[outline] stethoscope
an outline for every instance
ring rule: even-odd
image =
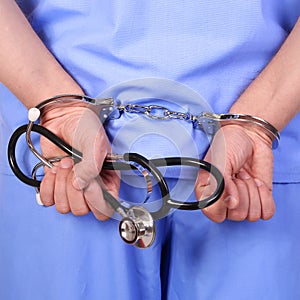
[[[205,208],[216,202],[222,195],[224,188],[224,180],[220,171],[214,166],[208,162],[196,158],[188,157],[170,157],[150,159],[136,153],[126,153],[122,155],[116,154],[107,155],[103,165],[103,169],[108,170],[117,170],[121,171],[130,170],[135,170],[143,175],[147,183],[147,193],[151,193],[152,187],[152,178],[157,184],[159,188],[161,196],[161,206],[155,211],[149,211],[142,205],[135,205],[131,206],[127,203],[121,202],[105,190],[102,191],[105,199],[110,205],[122,218],[119,224],[119,233],[121,237],[126,243],[134,245],[139,248],[146,248],[152,245],[156,235],[155,225],[155,221],[164,217],[173,209],[188,210],[197,210]],[[78,151],[66,143],[46,128],[35,123],[39,118],[42,109],[51,104],[67,101],[83,101],[97,106],[106,111],[111,111],[113,104],[112,99],[100,99],[79,95],[61,95],[46,100],[35,107],[30,109],[28,113],[29,122],[15,130],[10,139],[8,147],[8,158],[10,166],[16,177],[26,184],[36,188],[37,200],[40,201],[39,194],[39,189],[41,182],[36,178],[38,169],[44,166],[53,167],[53,163],[62,159],[62,157],[57,157],[49,159],[45,158],[34,146],[31,139],[31,133],[35,132],[43,136],[60,148],[77,163],[82,160],[82,154]],[[171,166],[188,166],[204,170],[208,172],[215,178],[216,184],[215,190],[207,197],[198,201],[189,202],[172,199],[170,193],[169,187],[164,176],[158,168]],[[34,166],[31,177],[26,176],[17,163],[16,154],[16,148],[18,140],[25,133],[27,144],[32,153],[39,159],[39,163]]]

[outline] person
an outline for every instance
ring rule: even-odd
[[[1,47],[0,51],[1,107],[1,158],[5,157],[8,139],[15,128],[26,121],[26,109],[34,106],[44,99],[60,94],[71,93],[97,96],[117,84],[138,78],[153,77],[167,78],[189,86],[204,97],[215,112],[245,113],[263,118],[282,132],[279,149],[274,150],[274,171],[270,139],[240,125],[226,125],[216,134],[205,158],[212,161],[224,172],[226,190],[217,203],[200,213],[176,211],[158,222],[157,237],[153,246],[142,251],[124,243],[119,239],[115,219],[99,222],[106,219],[112,214],[101,194],[102,184],[114,195],[140,197],[141,191],[119,182],[117,173],[101,171],[105,155],[111,152],[110,126],[121,128],[117,121],[108,124],[108,138],[99,119],[82,103],[55,107],[42,115],[42,124],[81,151],[84,156],[83,161],[75,166],[70,158],[65,158],[50,170],[46,170],[41,187],[41,198],[47,209],[40,208],[32,200],[34,191],[17,180],[10,171],[6,160],[1,160],[1,208],[0,227],[1,299],[254,299],[298,299],[300,295],[298,287],[300,261],[298,257],[299,241],[298,224],[300,177],[300,161],[297,149],[300,101],[298,80],[300,67],[299,57],[300,5],[297,1],[229,1],[169,1],[162,3],[153,2],[55,1],[16,1],[3,0],[0,5]],[[40,140],[44,156],[56,156],[62,153],[44,140]],[[201,198],[206,181],[199,174],[195,186],[195,194],[190,197]],[[169,148],[165,147],[150,154],[169,155]],[[22,162],[27,169],[30,162],[24,155]],[[141,129],[129,127],[127,132]]]

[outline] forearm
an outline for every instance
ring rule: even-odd
[[[28,107],[32,107],[44,99],[57,94],[68,93],[82,93],[81,89],[78,85],[67,73],[61,66],[50,52],[46,48],[33,30],[25,17],[15,2],[11,0],[2,0],[0,3],[0,41],[1,45],[0,50],[0,81],[5,85]]]
[[[263,118],[269,122],[279,130],[282,130],[287,124],[300,110],[300,23],[300,18],[293,30],[278,52],[271,61],[256,79],[250,85],[231,108],[230,112],[251,114]]]

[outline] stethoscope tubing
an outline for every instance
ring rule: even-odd
[[[161,192],[162,204],[159,210],[155,212],[150,212],[154,220],[164,217],[171,209],[192,210],[202,209],[215,203],[220,197],[224,189],[224,179],[220,171],[211,164],[205,161],[194,158],[186,157],[169,157],[149,160],[143,156],[136,153],[124,153],[123,158],[124,162],[105,160],[103,164],[103,169],[110,170],[132,170],[136,169],[135,164],[139,165],[146,169],[150,172],[157,183]],[[206,170],[212,174],[216,180],[217,186],[214,192],[206,198],[198,201],[188,202],[179,201],[171,199],[169,189],[165,179],[158,168],[170,166],[179,166],[184,165]],[[16,177],[26,184],[36,188],[40,187],[41,181],[29,177],[24,174],[18,165],[16,157],[16,147],[18,140],[22,134],[26,133],[28,126],[27,124],[19,127],[11,136],[8,146],[8,160],[11,168]],[[75,163],[81,161],[82,157],[82,153],[73,148],[47,129],[41,125],[33,124],[31,130],[45,137],[74,159]],[[115,211],[122,210],[126,212],[129,209],[123,205],[108,192],[103,189],[104,197]],[[129,163],[134,161],[134,165]]]

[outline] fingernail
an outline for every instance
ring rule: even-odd
[[[87,184],[85,181],[78,177],[73,177],[73,179],[72,183],[74,188],[78,190],[81,190],[85,188]]]
[[[255,178],[254,180],[257,187],[263,186],[262,185],[262,181],[258,180],[260,179]]]
[[[55,166],[53,166],[50,170],[51,173],[56,174],[57,172],[57,167]]]
[[[60,167],[66,169],[70,168],[74,165],[73,164],[71,159],[62,159],[60,162]]]
[[[238,178],[243,179],[241,180],[246,180],[251,178],[249,174],[247,172],[243,171],[242,171],[238,173]]]

